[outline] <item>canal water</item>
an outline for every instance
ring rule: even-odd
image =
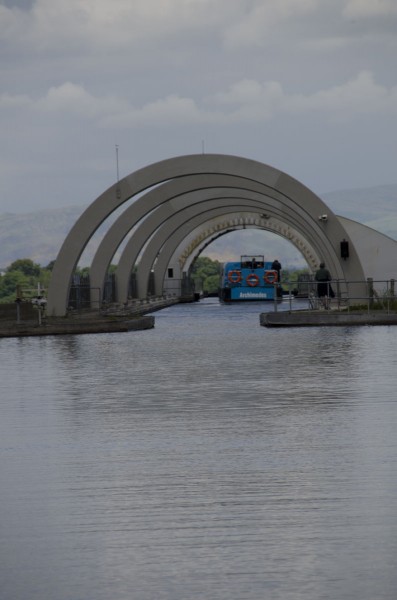
[[[261,598],[289,600],[395,600],[397,587],[397,329],[390,327],[268,329],[258,326],[262,304],[223,306],[213,299],[173,307],[155,313],[156,329],[140,332],[1,340],[0,463],[0,596],[2,600],[257,600]]]

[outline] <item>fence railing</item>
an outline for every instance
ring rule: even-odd
[[[284,301],[289,301],[291,309],[293,308],[293,301],[296,296],[307,301],[306,309],[311,310],[339,310],[350,311],[360,309],[360,310],[393,312],[397,312],[397,301],[395,279],[385,280],[376,280],[369,278],[365,280],[354,280],[336,279],[329,282],[323,282],[326,288],[319,296],[318,282],[311,280],[305,280],[303,289],[298,281],[283,281],[282,286],[284,293]],[[90,308],[100,309],[105,304],[114,301],[113,295],[114,285],[109,286],[109,292],[104,297],[99,288],[91,288],[88,281],[73,283],[70,290],[69,307],[75,310],[82,310]],[[167,286],[163,291],[162,298],[171,297],[178,298],[194,294],[194,287],[188,278],[181,279],[167,280]],[[277,311],[280,298],[275,292],[274,310]],[[152,292],[145,300],[152,300],[156,297]],[[129,297],[129,301],[138,301],[132,293]],[[276,289],[279,284],[275,284]]]
[[[324,285],[319,289],[319,282],[313,281],[305,281],[306,291],[305,298],[307,298],[307,309],[312,310],[337,310],[350,311],[359,310],[393,312],[397,312],[397,299],[394,279],[386,280],[376,280],[369,278],[365,280],[345,280],[340,279],[327,282],[320,282]],[[297,285],[296,282],[287,281],[283,283],[283,288],[288,290],[287,297],[288,298],[292,309],[292,302]],[[277,310],[277,306],[275,302],[275,310]]]

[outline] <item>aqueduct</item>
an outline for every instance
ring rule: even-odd
[[[64,241],[55,263],[48,295],[48,314],[54,316],[66,315],[72,278],[79,260],[91,238],[106,220],[114,216],[97,249],[90,267],[90,287],[98,291],[100,300],[109,266],[117,252],[120,257],[116,272],[116,299],[120,304],[128,301],[130,275],[136,269],[136,298],[145,299],[148,295],[148,287],[151,274],[154,280],[154,294],[159,296],[171,290],[176,295],[181,294],[180,282],[194,260],[207,245],[216,238],[230,231],[250,227],[271,231],[287,239],[297,247],[313,271],[323,259],[336,280],[362,281],[375,275],[366,266],[376,269],[382,264],[384,278],[394,276],[390,250],[395,260],[397,242],[356,222],[336,216],[324,202],[306,187],[285,173],[265,164],[248,159],[229,155],[202,154],[177,157],[158,162],[136,171],[117,182],[102,194],[84,211]],[[347,243],[348,257],[341,255],[341,242]]]

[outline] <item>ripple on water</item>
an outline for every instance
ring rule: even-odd
[[[312,599],[394,600],[397,581],[395,562],[397,539],[396,396],[395,392],[396,340],[393,327],[268,330],[259,326],[259,306],[224,306],[211,300],[191,305],[182,305],[157,312],[154,331],[2,341],[0,422],[1,528],[3,540],[0,563],[5,600],[21,598],[69,600],[76,598],[116,599],[255,599],[262,597],[287,600]]]

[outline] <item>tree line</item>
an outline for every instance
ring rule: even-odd
[[[6,303],[15,302],[17,295],[17,291],[25,291],[29,295],[39,288],[44,290],[48,289],[52,271],[55,261],[51,261],[47,266],[43,267],[37,263],[30,259],[19,259],[10,264],[0,276],[0,303]],[[191,277],[195,282],[196,289],[209,293],[216,293],[219,287],[220,277],[222,270],[222,263],[217,260],[213,260],[207,257],[198,257],[195,261],[191,273]],[[283,269],[282,274],[282,281],[296,282],[300,273],[308,273],[308,269]],[[89,267],[78,268],[80,274],[89,274]],[[108,271],[112,272],[116,269],[116,265],[111,265]]]
[[[54,261],[51,261],[46,267],[42,267],[30,259],[18,259],[9,265],[0,276],[0,303],[7,303],[15,302],[18,294],[25,294],[32,297],[34,290],[38,289],[39,285],[41,290],[48,288]]]
[[[11,263],[0,275],[0,303],[14,303],[18,296],[29,298],[35,295],[39,289],[46,292],[49,286],[50,281],[55,260],[51,261],[44,267],[30,259],[19,259]],[[77,269],[77,273],[85,274],[90,271],[87,267]]]
[[[33,295],[40,287],[40,290],[47,290],[50,282],[52,271],[55,261],[52,261],[44,267],[30,259],[25,258],[14,261],[0,275],[0,303],[14,303],[18,295],[29,297]],[[196,285],[206,291],[211,292],[217,291],[219,284],[219,278],[222,268],[222,264],[218,261],[210,259],[206,257],[200,257],[195,261],[191,276],[196,280]],[[84,276],[89,275],[89,266],[76,269],[78,273]],[[109,272],[114,272],[118,266],[110,264]]]

